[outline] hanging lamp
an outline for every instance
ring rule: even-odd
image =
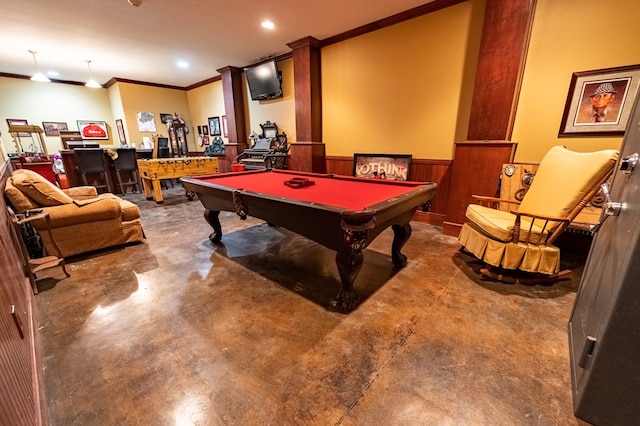
[[[85,85],[86,87],[93,88],[102,88],[102,84],[101,86],[97,81],[93,79],[91,67],[90,66],[91,60],[85,60],[88,66],[90,75],[90,79]]]
[[[35,66],[36,68],[36,74],[34,74],[31,78],[32,81],[43,82],[49,82],[52,81],[39,71],[39,68],[36,60],[36,56],[35,56],[37,52],[32,50],[29,50],[33,57]]]

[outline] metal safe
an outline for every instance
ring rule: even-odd
[[[637,99],[628,123],[619,158],[610,186],[603,189],[607,198],[601,221],[598,225],[574,304],[568,327],[574,406],[576,416],[595,425],[637,425],[640,418],[640,237],[640,165],[638,159],[640,151],[640,107]]]

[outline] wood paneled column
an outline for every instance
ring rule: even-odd
[[[451,175],[451,185],[447,197],[445,220],[443,226],[443,234],[457,236],[465,219],[465,213],[471,195],[494,195],[503,163],[513,161],[517,144],[510,142],[530,35],[536,0],[486,0],[485,15],[467,136],[467,141],[456,144]]]
[[[320,41],[312,37],[304,38],[287,44],[293,51],[296,127],[296,143],[291,143],[291,156],[290,169],[323,173],[325,169],[325,153],[322,141],[322,117]]]
[[[530,32],[535,8],[536,0],[487,0],[478,62],[467,137],[468,140],[511,140],[515,114],[530,36]]]
[[[225,170],[220,170],[226,173],[226,165],[231,164],[239,154],[243,152],[248,146],[246,134],[245,111],[243,97],[243,83],[242,76],[243,70],[239,68],[229,66],[216,70],[221,74],[224,102],[228,133],[229,143],[225,145]]]

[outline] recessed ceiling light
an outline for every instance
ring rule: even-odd
[[[266,20],[261,23],[261,25],[262,27],[269,30],[273,30],[275,28],[275,24],[271,21],[270,20]]]
[[[189,63],[185,61],[177,61],[176,65],[180,68],[187,68],[189,67]]]

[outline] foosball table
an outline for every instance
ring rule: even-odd
[[[158,203],[164,203],[161,186],[161,180],[179,178],[187,176],[201,176],[219,173],[218,159],[215,157],[198,156],[198,157],[162,158],[154,159],[145,159],[137,160],[138,169],[147,200],[154,200]],[[185,194],[189,200],[193,200],[195,193],[185,190]]]

